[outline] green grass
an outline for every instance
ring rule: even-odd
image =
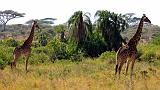
[[[8,65],[4,70],[0,71],[0,90],[46,90],[97,90],[122,90],[126,89],[141,90],[157,90],[160,88],[159,83],[160,85],[160,68],[154,66],[145,62],[136,62],[134,70],[135,73],[133,77],[132,82],[129,75],[125,77],[124,73],[124,69],[122,72],[121,78],[119,79],[115,77],[114,72],[114,64],[110,64],[108,60],[98,59],[93,59],[95,60],[90,59],[86,59],[81,62],[61,61],[57,61],[54,63],[47,63],[43,64],[29,65],[28,70],[29,68],[29,72],[26,73],[24,64],[18,64],[17,68],[12,71]],[[146,72],[148,73],[143,73]]]

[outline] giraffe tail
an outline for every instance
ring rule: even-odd
[[[118,64],[116,64],[115,71],[115,76],[117,74],[118,68]]]
[[[117,74],[118,70],[119,63],[118,65],[119,62],[118,57],[119,57],[119,53],[121,52],[122,47],[120,47],[117,52],[116,55],[116,61],[115,72],[115,76]]]

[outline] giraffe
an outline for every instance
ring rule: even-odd
[[[135,34],[129,41],[125,46],[120,47],[116,54],[116,62],[115,71],[115,75],[116,75],[118,71],[120,77],[120,74],[123,64],[126,63],[126,69],[125,67],[126,71],[125,73],[127,76],[128,68],[128,67],[131,61],[131,77],[133,73],[133,69],[136,57],[137,57],[137,47],[138,43],[140,40],[141,35],[143,26],[143,23],[146,22],[151,23],[151,22],[145,14],[144,13],[140,21],[139,25]]]
[[[19,57],[24,56],[26,60],[26,64],[25,68],[27,72],[27,67],[28,61],[31,51],[31,45],[33,40],[34,34],[34,32],[35,28],[39,28],[39,27],[36,21],[33,22],[33,23],[29,37],[27,38],[23,44],[24,45],[18,46],[14,49],[13,54],[14,59],[12,63],[11,61],[11,68],[12,70],[15,66],[16,68],[16,63],[19,58]]]

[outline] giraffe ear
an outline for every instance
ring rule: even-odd
[[[37,24],[36,23],[38,22],[34,20],[33,23]]]
[[[146,14],[143,14],[143,17],[146,17]]]

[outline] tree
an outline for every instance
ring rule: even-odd
[[[43,18],[45,19],[40,19],[41,22],[45,24],[50,24],[50,25],[54,24],[54,21],[58,19],[55,18]]]
[[[127,13],[123,15],[123,16],[127,22],[129,26],[131,26],[138,25],[138,21],[139,22],[141,18],[135,17],[135,13]]]
[[[26,24],[32,25],[30,24],[34,23],[32,22],[36,20],[38,23],[38,24],[45,25],[50,25],[54,24],[54,21],[58,19],[54,18],[45,18],[43,19],[32,19],[26,22]]]
[[[4,11],[0,11],[0,22],[3,26],[3,28],[2,32],[5,31],[6,26],[7,22],[11,20],[12,19],[22,17],[24,17],[25,13],[19,13],[15,11],[11,10],[6,10]]]
[[[105,41],[107,44],[107,50],[112,51],[110,50],[114,50],[117,51],[122,44],[122,42],[126,43],[124,39],[123,41],[122,35],[121,37],[120,32],[124,30],[127,26],[127,24],[125,20],[123,18],[121,14],[116,14],[116,13],[105,10],[98,10],[95,15],[95,18],[97,18],[96,23],[98,30],[100,30],[100,31],[102,35],[103,38],[104,36]]]
[[[89,15],[91,14],[87,13],[83,14],[83,12],[82,11],[78,11],[76,12],[72,15],[68,21],[68,27],[70,31],[72,39],[73,37],[75,41],[79,44],[85,43],[84,42],[86,39],[88,35],[88,33],[92,33],[92,25]]]

